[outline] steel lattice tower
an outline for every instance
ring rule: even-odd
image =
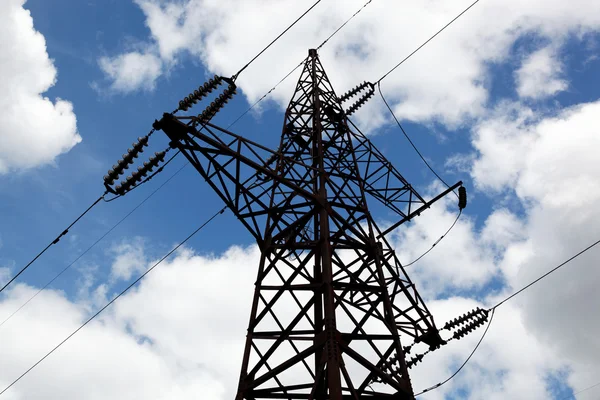
[[[168,113],[154,125],[169,136],[172,145],[181,151],[255,238],[261,253],[236,399],[414,399],[405,356],[406,344],[424,343],[432,349],[444,344],[429,312],[384,235],[370,214],[367,202],[379,201],[399,215],[398,225],[415,217],[458,184],[427,203],[357,128],[352,128],[315,51],[311,49],[292,99],[287,109],[279,149],[272,150],[196,117],[176,117]]]

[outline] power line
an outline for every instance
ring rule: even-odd
[[[176,176],[190,162],[186,162],[183,166],[140,203],[128,214],[94,243],[91,247],[87,249],[75,260],[60,272],[31,298],[24,304],[0,324],[0,327],[17,312],[22,308],[68,269],[100,241],[113,230],[159,190],[168,182]],[[298,68],[304,64],[305,58],[272,88],[248,109],[232,122],[228,125],[227,129],[231,127],[263,100],[271,93]],[[373,0],[369,0],[357,11],[349,18],[318,46],[319,50],[344,27],[364,9]],[[164,164],[158,170],[132,189],[137,188],[151,179],[162,170],[181,152],[177,152]],[[123,196],[115,196],[115,197],[104,201],[111,202]],[[24,268],[26,268],[44,253],[42,252]],[[22,271],[18,275],[13,278],[5,287],[13,281]],[[80,216],[76,222],[90,209]],[[312,9],[318,2],[311,7]],[[101,197],[98,201],[105,198]],[[309,9],[303,16],[310,10]],[[0,292],[4,289],[3,287]]]
[[[436,240],[430,248],[410,263],[403,265],[405,268],[410,266],[416,263],[431,251],[432,251],[435,246],[445,237],[447,236],[449,232],[453,229],[462,214],[462,209],[460,209],[458,214],[456,218],[449,228],[446,231],[440,238]]]
[[[40,252],[27,264],[15,275],[0,289],[0,293],[4,290],[22,274],[26,270],[40,257],[52,246],[58,243],[62,237],[66,235],[73,226],[95,206],[104,198],[104,194],[96,200],[81,214],[64,230],[49,244]]]
[[[386,100],[383,94],[381,88],[381,84],[379,80],[378,84],[377,82],[380,95],[390,113],[404,135],[421,159],[433,174],[448,188],[450,187],[433,168],[426,160],[422,154],[404,129],[395,115],[392,109]],[[455,191],[452,192],[458,197]]]
[[[369,0],[339,27],[326,39],[318,46],[316,50],[319,50],[333,37],[343,28],[354,18],[365,8],[373,1]]]
[[[22,309],[26,306],[43,291],[47,288],[57,279],[61,276],[86,254],[91,250],[123,222],[128,218],[147,201],[152,197],[187,166],[189,164],[186,163],[152,192],[115,224],[84,251],[80,255],[57,274],[10,315],[0,323],[0,328]]]
[[[568,400],[579,394],[596,387],[600,386],[600,382],[599,382],[595,384],[577,392],[573,393],[573,394],[563,398],[562,400]]]
[[[448,378],[444,381],[430,387],[416,394],[415,397],[438,388],[445,384],[455,377],[466,365],[470,360],[474,354],[477,350],[484,339],[491,325],[494,315],[495,310],[493,309],[487,326],[484,332],[479,341],[473,350],[468,357],[460,367]]]
[[[426,45],[436,37],[459,18],[477,4],[481,0],[476,0],[459,14],[455,17],[428,39],[402,60],[390,70],[381,77],[376,83],[379,83],[391,73]]]
[[[245,111],[232,122],[226,129],[228,129],[236,123],[241,119],[274,91],[281,84],[288,78],[299,68],[303,65],[307,58],[306,57],[290,71],[278,82],[268,91]],[[369,0],[351,16],[340,26],[321,43],[316,49],[318,51],[343,28],[361,12],[365,8],[374,0]]]
[[[230,123],[226,129],[228,129],[236,123],[252,110],[270,94],[302,65],[306,59],[306,58],[295,67],[286,75],[273,87],[254,103],[245,111],[241,114],[231,123]]]
[[[69,229],[76,223],[89,211],[104,198],[106,193],[97,200],[51,243],[47,246],[38,254],[0,289],[0,293],[7,287],[54,244],[58,243],[61,237],[67,234]],[[315,6],[323,0],[318,0],[298,18],[280,34],[251,60],[234,75],[234,79],[271,46],[293,27],[298,22],[313,9]],[[162,170],[161,168],[142,182],[131,189],[132,190],[138,187],[149,180]],[[115,200],[121,196],[118,195],[105,201],[110,202]],[[163,167],[176,157],[178,153],[176,153]],[[153,129],[150,134],[154,131]]]
[[[94,319],[107,308],[111,305],[124,294],[133,287],[167,258],[180,248],[184,244],[207,225],[214,219],[225,211],[227,207],[224,207],[207,220],[181,242],[135,280],[87,320],[51,350],[0,392],[0,396],[3,394],[49,356]]]
[[[457,375],[460,371],[468,362],[476,351],[486,335],[491,324],[496,309],[503,304],[515,296],[519,294],[533,285],[578,257],[600,243],[600,239],[579,252],[543,275],[521,289],[519,290],[489,309],[491,312],[490,320],[486,329],[480,340],[468,358],[452,376],[446,380],[431,387],[415,395],[415,397],[432,390],[436,389],[446,383]],[[597,386],[600,386],[600,382],[596,384],[574,394],[577,394]]]
[[[538,282],[559,269],[597,245],[600,244],[600,239],[589,246],[579,252],[565,261],[546,273],[527,285],[516,292],[512,294],[491,308],[493,310],[497,308],[506,302],[527,289]]]
[[[232,78],[234,80],[253,62],[261,55],[272,45],[278,40],[298,22],[323,0],[317,0],[314,4],[299,17],[279,35],[270,43],[253,58],[235,74]]]

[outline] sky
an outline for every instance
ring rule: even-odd
[[[454,230],[424,258],[407,269],[439,325],[476,307],[489,307],[600,238],[599,132],[600,98],[600,3],[589,0],[483,0],[382,82],[382,90],[409,134],[434,169],[450,183],[463,180],[470,201]],[[231,76],[314,2],[287,0],[3,0],[0,4],[0,222],[0,282],[5,282],[103,193],[102,177],[132,143],[151,129],[152,122],[214,74]],[[236,388],[259,253],[251,238],[230,212],[225,212],[134,288],[3,395],[0,399],[162,399],[183,398],[230,399]],[[0,391],[168,251],[224,205],[192,167],[178,157],[153,180],[120,199],[97,206],[0,296]],[[421,399],[598,399],[600,386],[578,393],[600,381],[599,294],[598,250],[592,250],[499,308],[483,344],[456,378]],[[374,0],[318,52],[338,96],[364,80],[375,81],[469,4],[468,2]],[[214,120],[226,127],[270,89],[363,4],[364,0],[324,0],[238,77],[239,94]],[[400,132],[377,95],[354,115],[354,120],[381,151],[426,199],[443,189]],[[427,250],[454,221],[457,211],[456,198],[449,196],[389,236],[400,260],[406,264]],[[273,148],[280,138],[283,114],[299,75],[297,71],[230,129]],[[417,392],[448,378],[466,358],[482,333],[482,329],[427,356],[410,374]],[[144,200],[143,204],[8,321],[11,314]],[[149,152],[164,150],[169,140],[159,131],[152,136]],[[375,206],[373,215],[382,226],[394,222],[395,215]]]

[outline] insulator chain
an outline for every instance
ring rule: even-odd
[[[196,118],[196,122],[205,123],[211,120],[226,104],[237,93],[235,84],[232,81],[227,88],[200,114]]]
[[[416,355],[416,356],[411,358],[406,364],[409,369],[411,368],[420,362],[422,362],[423,357],[429,353],[429,351],[425,352],[426,353]]]
[[[352,89],[343,95],[339,98],[340,102],[344,102],[348,100],[361,92],[367,88],[367,92],[365,93],[345,111],[348,116],[352,114],[356,111],[370,99],[375,93],[375,84],[368,82],[363,82],[363,83]]]
[[[464,210],[462,209],[466,208],[467,202],[467,194],[466,190],[462,185],[458,190],[459,199],[458,206],[460,210]]]
[[[107,175],[104,176],[104,183],[107,188],[113,185],[114,183],[134,161],[148,144],[149,137],[152,132],[144,137],[139,137],[137,142],[133,143],[132,148],[129,148],[126,154],[124,154],[120,160],[109,170]]]
[[[386,369],[392,369],[392,366],[397,363],[398,359],[398,357],[397,353],[394,353],[391,357],[386,360],[385,359],[382,363],[383,368]]]
[[[156,152],[154,156],[152,157],[135,171],[131,174],[123,181],[119,185],[115,187],[115,192],[119,195],[123,195],[134,187],[145,178],[148,173],[152,172],[153,169],[158,166],[158,164],[164,160],[166,154],[169,149],[160,152]]]
[[[399,361],[397,352],[396,354],[395,352],[391,357],[381,363],[384,370],[388,370],[391,372],[396,372],[394,373],[400,374],[400,370],[398,367],[394,367],[395,364],[397,366]],[[412,346],[413,345],[409,346],[405,346],[404,345],[403,350],[405,354],[409,354],[411,350]]]
[[[479,307],[467,313],[448,322],[444,325],[442,329],[450,330],[455,328],[471,320],[482,316],[487,320],[488,311]]]
[[[186,97],[179,102],[179,106],[178,110],[187,111],[191,107],[209,94],[219,86],[223,82],[223,78],[219,76],[215,75],[215,76],[200,86]]]
[[[484,324],[488,319],[488,315],[486,310],[486,313],[477,318],[472,322],[459,329],[453,334],[453,338],[458,340],[462,338]]]

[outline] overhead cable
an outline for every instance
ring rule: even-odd
[[[480,340],[468,358],[452,376],[446,380],[431,387],[415,395],[415,397],[438,388],[456,376],[460,371],[468,362],[476,351],[486,335],[492,321],[495,312],[498,307],[546,277],[551,274],[594,247],[600,243],[600,239],[579,252],[543,275],[521,289],[506,298],[487,311],[491,311],[490,319],[485,331]],[[600,383],[585,389],[583,391],[590,389],[596,386],[600,386]]]
[[[433,168],[428,162],[411,139],[400,123],[398,119],[390,106],[386,100],[381,90],[381,85],[378,81],[378,87],[380,95],[390,113],[404,135],[420,158],[434,175],[448,188],[450,187]],[[457,196],[456,192],[452,192]]]
[[[586,391],[594,388],[600,386],[600,382],[597,383],[584,389],[574,393],[571,395],[565,397],[561,400],[569,400],[573,398],[577,395]]]
[[[440,243],[442,239],[448,235],[448,234],[454,227],[460,218],[462,213],[462,209],[460,209],[458,214],[454,221],[444,234],[433,243],[430,248],[418,257],[409,263],[403,265],[404,267],[405,268],[410,266],[416,263],[417,262],[434,249],[435,246]]]
[[[433,35],[402,60],[380,78],[374,83],[379,83],[391,73],[415,54],[447,28],[458,19],[478,3],[481,0],[477,0],[472,3],[465,9],[445,25]]]
[[[567,264],[578,257],[591,249],[600,243],[600,239],[571,257],[565,261],[543,275],[533,281],[524,287],[520,289],[503,300],[501,301],[490,309],[495,309],[514,297],[532,286]]]
[[[448,378],[444,381],[430,387],[416,394],[415,393],[415,397],[419,396],[425,393],[429,392],[438,388],[445,384],[454,378],[466,365],[470,360],[474,354],[477,350],[484,339],[491,325],[494,315],[494,310],[492,309],[491,315],[488,323],[486,328],[479,341],[473,350],[468,357],[458,369]]]
[[[245,111],[232,122],[226,129],[228,129],[236,123],[241,119],[274,91],[281,84],[288,78],[299,68],[304,64],[307,59],[306,57],[291,70],[281,79],[268,91],[254,103]],[[318,51],[343,28],[353,19],[365,8],[374,0],[369,0],[351,16],[331,34],[315,49]]]
[[[167,179],[156,189],[147,196],[138,204],[92,244],[75,259],[58,273],[41,288],[13,312],[0,323],[0,328],[15,315],[25,307],[35,298],[61,276],[108,235],[152,197],[189,164],[186,163]],[[107,200],[112,202],[113,199]]]
[[[271,42],[264,48],[253,58],[236,73],[231,79],[236,80],[239,75],[253,62],[261,55],[278,40],[298,22],[323,0],[317,0],[314,4],[299,17]]]
[[[111,187],[115,182],[134,161],[148,144],[149,139],[155,131],[153,128],[147,135],[139,138],[122,158],[109,172],[104,178],[104,181],[107,191],[101,196],[65,230],[53,241],[49,244],[39,253],[0,289],[0,293],[5,289],[26,270],[53,245],[58,243],[61,238],[68,233],[68,230],[84,216],[89,211],[103,199],[107,202],[113,201],[148,181],[164,168],[178,153],[173,156],[160,168],[155,173],[144,179],[145,175],[151,172],[163,159],[168,149],[163,152],[158,153],[136,171],[129,177],[119,185],[117,190],[113,190]],[[319,0],[283,32],[236,74],[236,76],[255,60],[259,56],[320,2]],[[115,197],[108,199],[103,198],[109,192],[115,193]]]
[[[28,263],[16,274],[6,283],[0,289],[0,293],[3,291],[12,283],[26,270],[41,256],[52,246],[58,243],[62,237],[68,234],[69,230],[95,206],[104,198],[104,194],[96,200],[81,214],[64,230],[51,242],[40,252]]]
[[[445,25],[433,35],[403,59],[374,83],[368,82],[364,82],[363,86],[367,87],[368,86],[371,90],[367,93],[346,112],[349,116],[351,114],[363,105],[373,94],[372,89],[376,83],[378,84],[396,69],[405,62],[409,59],[431,41],[474,6],[481,0],[477,0],[472,3],[465,9]]]
[[[47,353],[0,392],[0,396],[3,394],[48,357],[76,334],[93,320],[123,295],[133,287],[165,260],[170,256],[196,234],[200,231],[214,219],[225,211],[227,207],[225,207],[213,215],[182,241],[170,251],[123,290],[82,324],[62,341]]]

